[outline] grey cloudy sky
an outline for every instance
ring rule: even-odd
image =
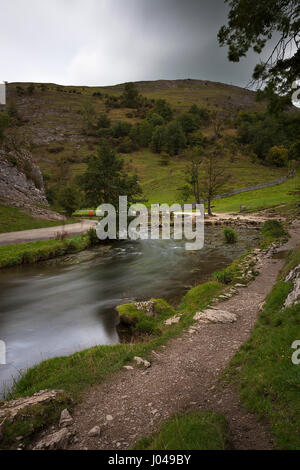
[[[52,82],[63,84],[84,85],[108,85],[130,81],[164,79],[191,78],[205,79],[246,86],[258,57],[252,54],[237,64],[227,62],[227,50],[218,46],[217,33],[220,26],[226,22],[228,6],[221,0],[0,0],[1,10],[0,47],[0,80],[17,81]]]

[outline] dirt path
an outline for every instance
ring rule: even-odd
[[[219,303],[216,307],[235,313],[238,317],[237,322],[229,324],[202,324],[195,333],[185,332],[172,340],[168,344],[152,354],[151,368],[145,370],[135,367],[131,370],[123,370],[115,374],[98,386],[92,387],[74,411],[74,421],[71,430],[76,432],[76,442],[69,448],[80,449],[130,449],[141,436],[145,436],[157,430],[162,422],[175,412],[182,410],[201,410],[212,409],[225,415],[230,425],[231,433],[231,442],[235,449],[272,449],[272,438],[263,424],[258,422],[252,414],[246,412],[239,404],[238,395],[232,386],[220,386],[218,378],[239,347],[249,338],[259,311],[259,307],[271,289],[285,260],[266,258],[259,275],[247,288],[240,288],[239,294],[226,301]],[[281,250],[291,249],[299,243],[300,225],[296,224],[291,230],[291,237],[287,244],[281,247]],[[102,431],[100,437],[93,438],[88,436],[88,432],[98,424]]]
[[[58,235],[56,234],[64,231],[73,236],[81,234],[87,232],[90,228],[94,228],[98,221],[81,220],[83,221],[77,223],[44,228],[38,229],[34,229],[0,234],[0,245],[5,245],[26,242],[38,241],[45,240],[53,239]]]

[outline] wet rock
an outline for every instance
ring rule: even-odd
[[[201,323],[230,323],[234,322],[238,319],[237,318],[236,314],[224,310],[214,309],[207,309],[202,312],[198,312],[194,317],[194,320]]]
[[[34,450],[61,450],[66,448],[70,441],[72,436],[71,432],[66,428],[62,428],[62,429],[41,439],[38,443],[34,448]]]
[[[59,425],[61,427],[66,427],[70,426],[73,422],[73,418],[72,417],[67,409],[64,409],[61,413]]]
[[[101,433],[101,430],[99,426],[96,426],[94,427],[89,431],[88,436],[91,437],[99,437]]]

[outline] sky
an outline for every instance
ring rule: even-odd
[[[96,86],[111,85],[131,81],[190,78],[209,80],[246,86],[250,80],[253,69],[259,58],[256,54],[251,53],[237,64],[231,63],[227,60],[227,47],[220,48],[217,39],[217,31],[227,20],[228,6],[221,0],[0,0],[1,13],[0,44],[0,80],[31,82],[48,82],[69,85],[81,85]]]

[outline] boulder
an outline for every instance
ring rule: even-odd
[[[210,308],[212,309],[207,309],[202,312],[198,312],[194,317],[194,320],[201,323],[231,323],[236,322],[237,318],[236,314],[224,310],[214,309]]]
[[[61,450],[66,448],[69,443],[72,436],[71,432],[66,428],[62,428],[62,429],[41,439],[36,445],[33,450]]]

